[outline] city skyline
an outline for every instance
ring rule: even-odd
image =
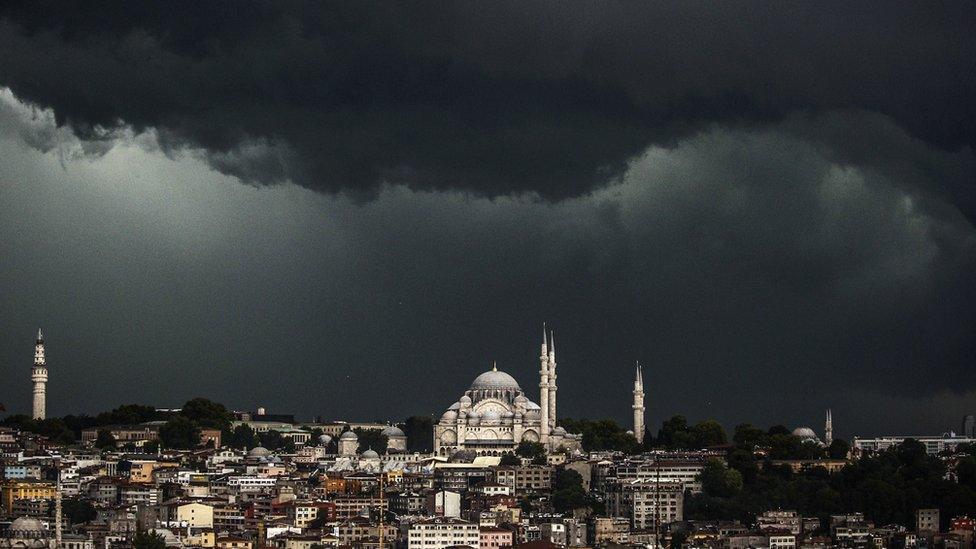
[[[584,416],[569,416],[570,419],[612,419],[635,434],[638,443],[642,442],[645,429],[654,437],[657,432],[655,426],[647,423],[645,418],[643,369],[637,360],[633,384],[632,422],[620,421],[614,416],[603,418],[588,418]],[[30,415],[35,419],[45,419],[46,369],[43,332],[38,328],[34,358],[34,373],[40,366],[44,371],[44,378],[39,387],[32,373],[31,380],[35,387],[33,391],[33,409]],[[404,418],[393,415],[384,418],[376,417],[370,418],[330,416],[293,410],[276,410],[272,413],[294,416],[298,422],[333,421],[384,421],[394,425]],[[967,414],[962,419],[958,429],[951,427],[927,433],[910,431],[889,432],[884,435],[874,432],[868,432],[861,436],[850,435],[855,438],[872,438],[878,436],[934,437],[939,435],[967,437],[967,423],[972,421],[973,414]],[[833,438],[832,409],[826,408],[823,428],[812,427],[814,434],[829,444]],[[554,382],[543,391],[542,385],[546,383],[544,377],[538,388],[538,397],[544,402],[548,397],[553,400],[545,406],[555,409]],[[555,358],[554,351],[554,332],[552,332],[553,342],[547,351],[548,335],[542,346],[543,368],[548,360],[554,372]],[[265,405],[259,403],[231,409],[244,413],[257,413],[263,415],[267,409]],[[159,410],[179,410],[178,406],[161,406],[144,402],[121,402],[111,407],[130,404],[153,405]],[[780,423],[773,423],[768,426],[782,425],[795,430],[812,428],[808,425],[784,425]],[[91,415],[109,410],[105,408],[99,410],[68,413],[72,415]],[[748,422],[728,422],[719,420],[730,432],[735,425]],[[483,374],[499,371],[497,361],[493,359],[491,369]],[[692,422],[718,419],[713,417],[692,418]],[[682,413],[660,417],[662,423]],[[429,415],[436,424],[439,414],[433,413],[419,415]],[[25,415],[16,410],[7,410],[9,415]],[[533,387],[525,394],[531,394],[535,387],[531,382],[527,387]],[[555,419],[550,419],[550,429],[555,426]],[[547,436],[548,431],[544,430],[543,436]],[[756,425],[763,429],[767,425]]]
[[[443,395],[452,395],[495,361],[528,389],[538,373],[537,332],[544,321],[559,334],[559,417],[613,418],[623,426],[631,423],[635,360],[643,366],[645,421],[653,432],[670,416],[822,429],[824,410],[833,410],[835,437],[957,430],[961,416],[976,412],[976,154],[975,10],[972,4],[824,3],[804,6],[734,2],[711,5],[578,4],[575,10],[533,5],[266,4],[247,11],[231,3],[178,3],[165,10],[120,2],[99,10],[9,2],[0,9],[0,125],[0,400],[10,413],[31,411],[31,346],[39,326],[47,341],[46,414],[91,413],[133,401],[171,408],[199,395],[242,409],[259,406],[300,414],[369,419],[443,413]]]

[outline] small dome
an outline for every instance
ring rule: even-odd
[[[346,431],[340,435],[340,440],[358,440],[358,436],[355,432],[351,431]]]
[[[530,409],[525,413],[524,418],[527,420],[541,420],[541,412],[537,409]]]
[[[513,412],[509,410],[505,410],[501,415],[502,418],[512,418],[515,416],[514,412]]]
[[[815,433],[811,428],[807,427],[798,427],[792,431],[792,434],[802,439],[817,439],[817,435]]]
[[[541,410],[541,407],[536,403],[532,401],[527,401],[526,405],[526,409],[529,410]]]
[[[369,449],[362,453],[362,458],[367,459],[378,459],[379,457],[378,453],[370,449]]]
[[[468,417],[468,425],[475,426],[479,425],[481,421],[481,415],[476,412],[472,412]]]
[[[391,426],[382,430],[382,434],[388,437],[404,437],[405,433],[399,428],[395,426]]]
[[[516,380],[511,376],[504,372],[496,370],[490,370],[479,375],[472,383],[470,390],[483,390],[502,389],[521,390]]]
[[[482,421],[500,421],[500,416],[498,412],[494,410],[487,410],[482,416]]]
[[[516,404],[524,404],[528,402],[528,398],[523,395],[524,394],[519,394],[519,395],[515,397],[514,402]]]
[[[14,532],[37,532],[44,531],[45,529],[42,522],[34,518],[25,517],[21,517],[14,520],[9,527],[9,531]]]
[[[457,410],[461,407],[461,403],[458,401],[454,403],[447,409],[450,410]]]
[[[323,434],[318,437],[318,440],[319,444],[324,446],[329,444],[332,440],[331,436],[327,434]]]
[[[444,421],[452,421],[456,420],[457,416],[457,412],[449,409],[441,416],[441,420]]]
[[[261,446],[253,447],[247,454],[248,457],[257,458],[267,457],[271,455],[271,451],[266,448]]]
[[[468,395],[464,395],[458,401],[460,406],[470,405],[472,401],[470,397]]]
[[[568,433],[566,431],[562,426],[558,426],[553,430],[552,434],[556,436],[564,436]]]

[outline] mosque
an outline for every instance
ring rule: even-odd
[[[556,361],[553,334],[544,331],[540,358],[540,404],[530,400],[518,383],[511,375],[495,367],[477,376],[467,391],[445,411],[434,427],[434,450],[436,455],[447,456],[459,450],[472,450],[478,455],[498,456],[514,452],[516,446],[522,441],[541,442],[550,450],[563,449],[567,451],[580,450],[581,436],[567,433],[564,428],[556,426]]]

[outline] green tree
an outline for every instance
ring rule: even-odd
[[[377,429],[367,429],[357,428],[353,430],[357,435],[359,444],[358,451],[361,452],[371,449],[377,453],[382,454],[386,452],[389,438]]]
[[[125,404],[107,412],[103,412],[97,415],[95,419],[97,425],[101,426],[119,424],[134,424],[163,419],[163,414],[156,411],[155,407],[137,404]]]
[[[827,450],[828,457],[832,459],[846,459],[850,449],[849,445],[844,439],[834,438]]]
[[[521,465],[521,459],[514,454],[504,454],[501,458],[500,465],[505,466],[516,466]]]
[[[743,479],[744,483],[751,484],[755,482],[759,475],[759,469],[751,450],[738,448],[729,453],[728,458],[728,466],[733,469],[739,472]]]
[[[744,423],[736,426],[734,430],[733,441],[737,446],[745,450],[752,451],[758,446],[764,446],[766,442],[766,433],[761,429],[749,423]]]
[[[252,428],[245,424],[240,424],[234,428],[227,440],[227,445],[233,448],[242,449],[249,449],[260,445],[260,439]]]
[[[582,446],[585,451],[601,451],[606,450],[619,451],[630,454],[637,452],[640,448],[635,437],[612,420],[599,420],[595,421],[583,419],[575,420],[569,418],[560,419],[558,424],[563,427],[569,432],[582,435]]]
[[[724,429],[721,424],[714,420],[709,419],[696,423],[690,430],[692,445],[695,448],[703,448],[711,446],[719,446],[727,443],[727,437]]]
[[[167,448],[186,449],[192,449],[197,447],[200,443],[200,428],[195,422],[182,415],[175,416],[162,426],[159,433],[161,441]]]
[[[46,437],[53,442],[60,444],[73,444],[75,440],[74,432],[69,428],[61,418],[47,418],[36,423],[36,432]]]
[[[955,471],[960,485],[968,487],[971,489],[976,490],[976,457],[971,455],[961,458],[957,463]]]
[[[110,430],[104,429],[100,429],[97,433],[97,437],[95,442],[95,446],[100,449],[116,449],[117,442]]]
[[[279,431],[271,429],[257,434],[259,445],[270,450],[276,450],[283,449],[285,445],[285,439]]]
[[[23,414],[12,414],[4,418],[0,423],[3,426],[15,429],[21,431],[36,433],[38,428],[37,423],[30,416]]]
[[[793,459],[799,459],[802,454],[801,442],[800,438],[791,434],[778,434],[770,434],[768,438],[769,450],[769,457],[776,460]]]
[[[693,445],[693,439],[688,426],[687,419],[681,415],[674,415],[663,423],[658,435],[658,444],[670,449],[690,449]]]
[[[730,497],[739,493],[743,487],[742,475],[737,470],[728,468],[725,463],[718,459],[712,458],[707,461],[700,475],[700,479],[703,491],[710,496],[721,497]]]
[[[522,440],[516,447],[515,452],[518,456],[534,460],[540,457],[544,460],[546,457],[546,452],[545,447],[542,443],[536,442],[526,441]]]
[[[572,511],[586,506],[587,502],[587,495],[584,490],[582,484],[582,478],[579,473],[571,469],[557,469],[553,479],[553,488],[551,498],[552,505],[555,511],[561,513],[568,513]]]
[[[140,531],[137,532],[132,541],[134,549],[166,549],[165,539],[162,535],[155,532]]]
[[[226,408],[223,404],[217,403],[205,398],[197,397],[185,403],[180,413],[184,416],[193,421],[199,426],[205,428],[224,429],[228,429],[233,420],[233,416]]]

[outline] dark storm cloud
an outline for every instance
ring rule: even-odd
[[[156,129],[164,148],[204,148],[213,167],[251,182],[264,183],[290,179],[308,188],[370,196],[383,182],[406,183],[416,188],[457,188],[492,196],[525,191],[558,198],[579,195],[620,176],[629,161],[652,144],[670,145],[712,124],[756,126],[779,120],[789,113],[849,109],[884,114],[914,137],[946,150],[976,144],[976,85],[974,74],[976,11],[972,3],[744,3],[514,2],[464,3],[176,2],[163,4],[5,2],[0,15],[0,81],[23,99],[53,108],[59,120],[88,135],[121,125]],[[971,215],[975,209],[971,184],[950,179],[935,184]]]
[[[202,393],[242,410],[263,404],[274,410],[347,418],[401,417],[411,413],[439,413],[495,358],[533,394],[540,322],[554,323],[560,343],[560,407],[565,415],[628,419],[633,360],[645,362],[652,425],[675,413],[724,421],[818,425],[823,408],[832,406],[840,433],[936,432],[949,428],[974,405],[976,334],[976,230],[956,209],[925,191],[946,175],[970,169],[972,153],[939,151],[870,113],[796,115],[760,130],[714,128],[670,148],[652,147],[632,162],[619,184],[553,203],[524,196],[479,199],[462,192],[413,191],[401,186],[384,187],[374,201],[359,204],[286,185],[254,189],[213,173],[191,155],[168,160],[139,136],[129,136],[103,156],[91,160],[68,135],[58,150],[68,161],[30,149],[25,137],[57,134],[50,111],[32,113],[2,91],[0,102],[0,282],[0,315],[12,326],[0,335],[0,376],[14,381],[2,398],[10,410],[24,410],[29,402],[30,336],[39,323],[49,335],[52,377],[48,402],[59,412],[96,411],[131,399],[170,406]],[[856,143],[867,136],[878,145],[870,162],[852,163],[829,143]],[[888,156],[908,159],[906,166],[937,165],[937,170],[891,168]]]

